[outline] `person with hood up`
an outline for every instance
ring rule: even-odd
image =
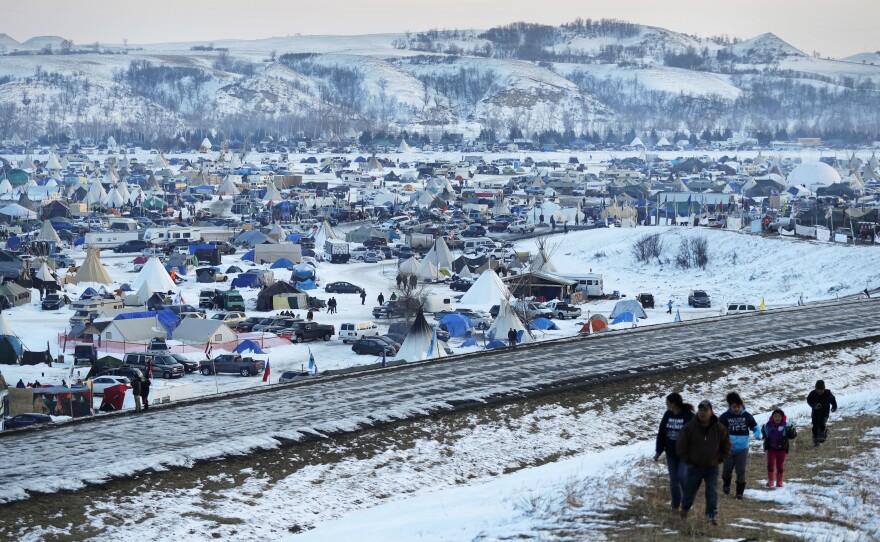
[[[746,485],[746,470],[748,458],[750,433],[756,439],[761,439],[761,431],[754,417],[746,411],[743,401],[739,394],[735,392],[727,393],[726,400],[730,408],[720,416],[719,421],[729,432],[731,443],[731,454],[725,459],[722,472],[723,490],[724,494],[730,494],[733,470],[736,469],[736,499],[743,499],[744,490]]]
[[[810,392],[807,398],[807,402],[812,409],[812,431],[814,446],[818,446],[826,440],[827,436],[827,429],[826,425],[830,412],[836,412],[837,408],[836,398],[831,391],[826,389],[825,384],[823,380],[817,380],[814,390]]]
[[[656,440],[654,461],[658,461],[661,456],[665,451],[670,484],[671,506],[672,510],[679,510],[686,480],[687,466],[678,456],[676,452],[676,444],[683,426],[694,418],[694,406],[684,403],[681,394],[673,392],[666,397],[666,411],[661,420]]]
[[[681,519],[686,519],[700,487],[705,480],[706,517],[710,523],[717,526],[717,485],[720,465],[729,454],[731,446],[730,438],[726,429],[714,414],[711,402],[703,399],[698,406],[697,415],[689,422],[685,424],[676,443],[676,454],[687,466],[687,476],[681,511]]]
[[[774,470],[775,472],[775,487],[783,487],[784,465],[790,446],[789,442],[797,437],[797,432],[793,423],[789,422],[781,409],[775,409],[768,421],[762,428],[764,443],[764,448],[767,452],[768,488],[774,487]]]

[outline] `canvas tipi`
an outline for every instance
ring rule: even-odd
[[[435,331],[426,321],[423,311],[420,309],[395,359],[408,361],[410,362],[436,358],[445,357],[446,354],[436,337]]]
[[[506,339],[508,331],[512,329],[518,333],[518,343],[529,343],[534,342],[534,338],[524,326],[506,298],[503,298],[500,303],[498,315],[487,332],[487,339],[492,340],[498,339],[502,340]]]
[[[460,302],[463,304],[478,305],[492,305],[497,304],[502,300],[507,299],[510,295],[508,288],[501,280],[493,269],[487,269],[481,273],[477,280],[462,297]]]
[[[97,248],[89,248],[84,262],[77,272],[75,280],[77,284],[88,283],[92,282],[103,284],[112,284],[112,280],[100,260],[100,250]]]
[[[156,257],[151,257],[143,267],[135,280],[131,285],[132,291],[138,291],[144,284],[148,284],[153,291],[158,292],[164,292],[176,290],[176,286],[161,262]]]

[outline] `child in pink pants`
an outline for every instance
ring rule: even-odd
[[[764,442],[764,448],[767,452],[768,488],[777,487],[783,487],[784,465],[790,446],[789,442],[796,438],[797,434],[794,424],[788,422],[784,413],[781,409],[775,409],[768,421],[762,428],[762,434]]]

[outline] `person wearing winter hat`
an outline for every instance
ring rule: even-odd
[[[742,398],[737,392],[729,392],[725,398],[730,408],[720,416],[719,421],[728,430],[731,441],[731,454],[725,459],[722,472],[723,494],[730,494],[733,470],[736,469],[736,491],[735,498],[742,500],[746,483],[746,470],[748,458],[750,434],[756,439],[761,439],[761,432],[758,424],[754,417],[746,411]]]
[[[784,412],[780,409],[775,409],[768,421],[762,428],[762,433],[764,441],[764,448],[767,452],[768,488],[774,487],[774,480],[776,487],[783,487],[784,465],[790,446],[789,442],[797,437],[797,432],[793,423],[788,422]]]
[[[818,446],[827,439],[827,430],[826,425],[830,412],[836,412],[837,408],[836,399],[831,391],[826,389],[825,384],[823,380],[817,380],[814,390],[808,394],[807,401],[812,410],[812,431],[814,446]]]
[[[682,396],[678,393],[670,393],[666,398],[666,411],[662,417],[656,439],[656,443],[654,461],[658,461],[661,456],[665,451],[670,484],[671,506],[674,511],[679,509],[686,479],[687,471],[687,466],[678,456],[676,452],[676,443],[683,426],[694,418],[694,406],[684,402]]]
[[[727,430],[713,413],[712,404],[706,399],[699,403],[697,413],[694,419],[685,424],[676,443],[676,453],[687,465],[687,481],[681,511],[681,518],[686,519],[701,485],[705,481],[706,517],[713,525],[717,525],[717,485],[720,465],[730,453],[731,443]]]

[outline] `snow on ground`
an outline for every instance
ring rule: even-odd
[[[704,228],[643,227],[630,229],[608,228],[552,235],[547,245],[559,273],[602,272],[606,294],[618,290],[629,299],[644,291],[654,294],[656,309],[647,309],[648,318],[639,322],[639,326],[672,322],[677,312],[683,320],[720,315],[726,302],[738,301],[759,305],[763,299],[768,308],[796,305],[801,294],[807,303],[858,293],[866,287],[880,287],[880,252],[875,247],[847,246],[765,237]],[[322,286],[332,281],[347,280],[365,288],[368,296],[364,306],[357,294],[333,294],[339,303],[338,314],[315,313],[316,321],[334,325],[338,331],[343,322],[376,321],[380,332],[387,332],[387,322],[373,319],[371,312],[380,292],[389,299],[396,274],[396,262],[387,260],[376,264],[354,263],[343,265],[320,263],[318,267],[319,289],[309,293],[323,299],[329,299]],[[356,356],[349,347],[336,338],[326,343],[322,341],[270,348],[266,357],[271,361],[273,383],[282,371],[306,367],[311,351],[321,371],[377,362],[373,356]],[[34,289],[32,304],[5,311],[6,320],[30,350],[43,349],[48,342],[53,353],[62,353],[56,337],[67,328],[71,310],[44,312],[39,309],[39,296]],[[705,237],[709,244],[710,263],[705,270],[682,271],[670,263],[643,265],[633,261],[631,246],[642,235],[660,233],[664,241],[663,260],[674,260],[681,239]],[[196,396],[263,385],[261,377],[244,378],[232,375],[206,376],[195,374],[171,381],[154,379],[156,389],[192,381]],[[0,369],[9,382],[38,380],[42,383],[58,383],[69,375],[69,365],[39,366],[4,366]],[[582,319],[557,321],[560,331],[534,332],[539,340],[575,335],[590,314],[610,314],[616,301],[594,300],[582,305]],[[129,283],[136,277],[131,262],[135,255],[115,255],[107,251],[101,258],[116,284]],[[690,289],[706,289],[714,300],[711,309],[692,309],[686,304]],[[180,289],[185,302],[197,306],[199,290],[207,287],[190,276]],[[251,262],[240,262],[241,253],[223,257],[222,269],[234,264],[248,270]],[[457,354],[479,350],[479,346],[461,348],[462,339],[452,339],[449,345]],[[439,284],[428,289],[445,297],[461,295]],[[536,251],[534,239],[517,242],[517,249]],[[241,290],[250,308],[258,292],[254,289]],[[78,297],[83,287],[67,286],[72,297]],[[289,271],[275,270],[276,278],[289,279]],[[194,359],[205,359],[201,351],[186,355]],[[667,314],[667,300],[673,300],[673,314]],[[79,369],[74,377],[84,377],[88,369]],[[66,360],[71,360],[72,344],[68,344]],[[247,315],[268,314],[249,310]],[[489,306],[474,307],[489,311]],[[304,311],[294,311],[304,318]],[[617,324],[618,329],[631,324]]]

